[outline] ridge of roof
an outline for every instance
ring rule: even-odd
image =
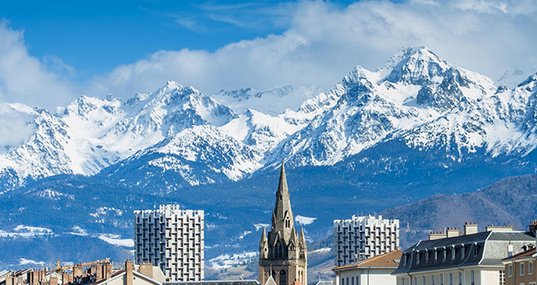
[[[399,259],[403,253],[400,249],[383,254],[379,255],[360,261],[356,263],[337,267],[334,268],[333,271],[340,271],[357,268],[372,267],[392,267],[396,268],[399,262],[394,260]],[[382,264],[383,261],[386,264]]]

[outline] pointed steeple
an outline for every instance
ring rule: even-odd
[[[306,246],[306,242],[304,233],[304,229],[305,228],[301,227],[300,232],[300,241],[305,249]]]
[[[261,241],[260,239],[259,248],[259,253],[261,258],[268,258],[268,242],[266,233],[266,229],[267,228],[263,227]]]
[[[278,188],[278,192],[288,192],[288,189],[286,176],[285,169],[284,160],[282,160],[280,171],[280,175]]]
[[[291,233],[294,226],[294,219],[291,207],[290,201],[290,197],[288,189],[286,176],[284,162],[282,161],[280,172],[280,177],[279,182],[278,189],[276,193],[276,201],[273,214],[272,228],[272,232],[279,233],[284,240],[287,245],[291,237]]]

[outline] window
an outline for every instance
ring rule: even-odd
[[[502,270],[500,270],[499,273],[499,285],[505,285],[505,272]]]
[[[461,285],[462,285],[463,279],[463,277],[462,272],[459,272],[458,275],[458,282],[459,280],[458,284]]]
[[[451,250],[451,259],[454,260],[455,260],[455,258],[456,250],[454,246]]]
[[[426,283],[426,277],[424,276],[422,276],[422,284],[425,285]]]
[[[530,261],[528,263],[528,275],[532,275],[533,273],[533,263],[534,262]]]
[[[279,284],[287,284],[287,279],[286,272],[283,270],[280,271],[279,282],[280,280]],[[347,278],[347,282],[348,284],[348,280]]]
[[[508,277],[512,277],[513,267],[512,269],[512,264],[509,264],[508,267],[508,274],[507,272]]]
[[[475,285],[475,273],[472,269],[471,274],[471,285]]]
[[[440,285],[444,285],[444,276],[442,272],[440,275]]]
[[[453,273],[449,273],[449,285],[453,285]]]
[[[435,276],[433,275],[431,275],[431,285],[435,285]]]
[[[519,266],[520,276],[526,275],[525,274],[525,263],[523,262],[521,262]]]

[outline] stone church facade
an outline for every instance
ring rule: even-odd
[[[295,227],[294,218],[292,212],[284,165],[282,162],[278,189],[276,193],[276,200],[274,210],[272,216],[272,225],[271,230],[267,234],[264,228],[262,234],[259,246],[260,253],[259,257],[259,278],[260,284],[293,285],[307,285],[307,252],[305,239],[303,229],[298,233]]]

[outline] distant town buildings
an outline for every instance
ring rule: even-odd
[[[136,266],[130,260],[126,260],[124,269],[113,270],[111,262],[108,259],[71,265],[60,266],[59,261],[56,269],[27,269],[16,271],[6,271],[0,275],[0,284],[11,285],[83,285],[90,284],[123,285],[155,285],[159,285],[164,282],[165,276],[159,268],[150,264],[143,264]]]
[[[153,210],[134,211],[135,221],[134,226],[135,260],[137,264],[148,262],[160,267],[170,281],[200,281],[204,279],[204,212],[201,210],[190,210],[180,209],[179,205],[161,205],[159,209]]]
[[[16,271],[0,271],[0,284],[3,285],[259,285],[258,280],[221,280],[199,281],[166,281],[167,278],[159,267],[149,263],[135,264],[129,260],[125,261],[123,268],[113,268],[109,259],[79,264],[63,266],[58,265],[56,269],[27,269]]]
[[[397,279],[397,285],[505,285],[505,264],[501,262],[506,257],[515,255],[535,245],[535,236],[534,227],[527,232],[515,231],[510,227],[498,227],[490,226],[483,232],[478,232],[477,223],[466,223],[462,235],[454,228],[447,228],[444,232],[431,232],[429,240],[421,241],[412,246],[404,251],[398,268],[393,273]],[[524,283],[515,283],[519,285]]]
[[[350,264],[399,249],[399,220],[393,219],[383,219],[382,216],[352,216],[352,219],[334,220],[333,226],[334,236],[334,251],[336,255],[335,266],[342,266]]]
[[[274,210],[272,216],[272,226],[267,236],[266,229],[263,229],[262,235],[259,246],[259,280],[262,285],[307,285],[307,254],[306,243],[303,229],[299,234],[295,228],[294,217],[292,212],[284,164],[282,162],[280,173],[280,177]]]
[[[372,285],[376,284],[381,285],[396,285],[396,277],[390,274],[398,267],[402,253],[401,250],[396,250],[379,255],[348,265],[340,266],[333,269],[336,275],[336,285]]]

